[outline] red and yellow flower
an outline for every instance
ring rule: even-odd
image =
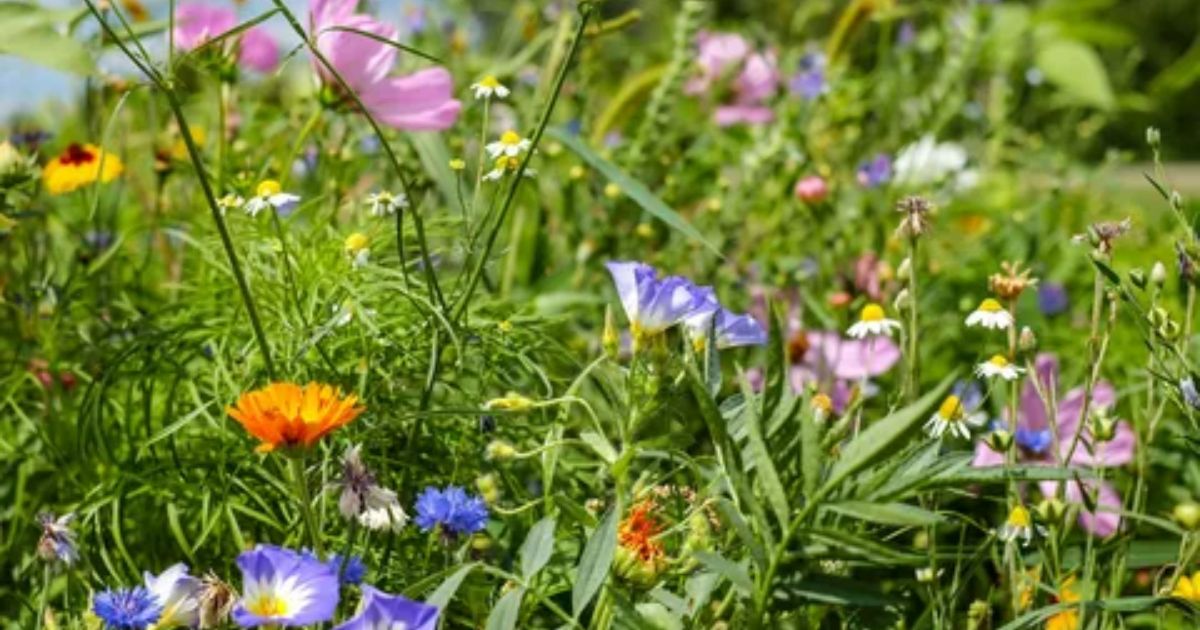
[[[647,499],[631,507],[628,515],[621,522],[618,529],[618,543],[615,562],[617,574],[637,587],[651,588],[668,565],[664,548],[659,538],[663,530],[663,525],[654,512],[659,508],[653,499]]]
[[[105,184],[123,174],[124,166],[120,158],[94,145],[73,143],[61,154],[45,166],[42,175],[43,183],[50,194],[57,195],[64,194],[93,183],[98,180]]]
[[[312,382],[304,386],[280,381],[259,390],[243,393],[234,406],[227,407],[226,412],[243,426],[245,430],[262,442],[257,448],[257,452],[269,452],[278,448],[309,448],[327,434],[351,422],[366,409],[362,406],[354,406],[358,399],[354,394],[345,396],[333,386]]]

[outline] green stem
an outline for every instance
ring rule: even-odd
[[[309,541],[318,555],[323,557],[324,553],[323,547],[312,508],[312,500],[305,476],[304,456],[300,455],[289,459],[290,470],[293,482]]]
[[[911,236],[910,241],[908,289],[909,293],[909,324],[908,336],[909,346],[907,355],[908,367],[906,375],[905,392],[906,402],[911,403],[916,399],[919,360],[918,314],[919,314],[917,286],[918,240],[916,236]]]
[[[37,629],[44,628],[50,588],[51,574],[51,564],[45,561],[43,572],[43,584],[38,611]]]

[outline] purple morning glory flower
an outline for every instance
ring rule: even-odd
[[[254,627],[267,625],[300,626],[325,622],[333,618],[339,599],[339,582],[336,567],[307,554],[271,545],[260,545],[237,556],[237,563],[243,574],[243,593],[233,612],[233,618],[240,627]]]
[[[488,518],[488,511],[486,505],[481,498],[468,495],[462,488],[455,486],[448,486],[444,491],[433,487],[427,487],[418,498],[415,507],[417,514],[414,520],[422,531],[429,531],[439,526],[449,535],[471,534],[482,530],[486,525]]]
[[[799,71],[789,80],[789,90],[793,93],[806,100],[814,100],[828,91],[825,74],[825,57],[820,53],[810,53],[801,58]]]
[[[755,345],[764,345],[767,341],[767,334],[760,323],[750,315],[733,313],[720,306],[714,296],[706,304],[709,308],[703,308],[686,318],[684,322],[689,337],[698,351],[702,351],[707,341],[710,328],[714,331],[718,349]]]
[[[363,585],[363,602],[357,615],[349,620],[338,626],[333,630],[372,630],[398,628],[409,630],[436,630],[439,613],[438,607],[410,600],[402,596],[387,594],[368,585]]]
[[[162,607],[156,597],[148,589],[141,587],[108,590],[100,593],[94,597],[92,610],[95,615],[102,619],[106,627],[115,630],[143,630],[156,623],[162,612]]]
[[[889,181],[892,176],[892,162],[891,157],[884,153],[878,153],[870,160],[862,163],[858,166],[857,173],[857,179],[859,184],[867,188],[872,188],[877,187]]]
[[[1048,282],[1039,286],[1038,290],[1037,299],[1039,308],[1044,315],[1051,316],[1065,312],[1068,308],[1069,304],[1068,294],[1064,286],[1059,283]]]
[[[629,321],[636,349],[640,341],[663,332],[698,311],[711,308],[706,306],[712,289],[697,287],[685,278],[674,276],[658,280],[656,269],[644,263],[613,261],[606,264],[612,277],[624,310]]]

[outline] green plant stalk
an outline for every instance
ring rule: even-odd
[[[303,455],[298,455],[289,458],[289,466],[293,483],[309,542],[320,557],[325,553],[312,508],[312,498],[305,477],[305,459]]]
[[[39,602],[37,626],[39,630],[45,627],[45,621],[49,595],[51,576],[51,564],[45,561],[43,569],[43,584]]]
[[[457,320],[465,311],[479,282],[495,242],[515,199],[516,193],[523,179],[529,163],[535,153],[559,97],[568,72],[577,53],[587,24],[595,8],[591,2],[584,2],[579,7],[580,15],[579,22],[567,53],[560,67],[547,103],[542,112],[531,141],[530,148],[511,179],[504,202],[501,207],[495,223],[491,228],[483,249],[477,259],[464,291],[460,296],[453,312],[452,319]]]
[[[1107,348],[1110,332],[1107,325],[1101,335],[1101,319],[1104,298],[1103,281],[1099,270],[1094,270],[1094,289],[1090,336],[1088,340],[1089,366],[1085,383],[1085,392],[1077,425],[1069,448],[1063,459],[1062,466],[1069,465],[1075,451],[1079,444],[1089,416],[1093,394]],[[1060,494],[1065,488],[1065,484],[1060,484]]]
[[[909,346],[906,359],[908,364],[905,379],[905,399],[907,403],[911,403],[916,399],[919,363],[919,341],[918,326],[919,308],[917,276],[918,255],[919,251],[917,235],[912,235],[909,241],[909,265],[908,284],[909,296],[908,305],[909,315],[908,336]]]
[[[91,0],[84,0],[104,31],[130,60],[163,92],[175,118],[215,224],[249,318],[269,379],[276,380],[276,373],[267,338],[263,329],[253,297],[241,267],[231,238],[205,170],[203,161],[174,90],[156,71],[145,65],[129,50],[112,29]]]
[[[471,232],[471,217],[478,214],[478,205],[480,193],[482,186],[482,178],[484,170],[484,166],[487,161],[486,156],[486,149],[488,133],[491,97],[484,99],[482,115],[482,124],[480,134],[480,142],[473,188],[471,202],[468,208],[464,208],[466,223],[466,230],[469,237],[469,242],[473,242],[473,236]]]

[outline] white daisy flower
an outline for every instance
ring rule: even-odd
[[[245,204],[245,199],[239,195],[230,192],[217,200],[217,205],[222,215],[226,214],[229,209],[241,209]]]
[[[250,216],[255,217],[262,211],[268,208],[274,208],[277,212],[285,214],[293,210],[299,203],[300,197],[290,193],[283,192],[278,181],[272,180],[264,180],[257,186],[256,195],[244,204],[244,209]]]
[[[861,339],[871,336],[885,335],[890,336],[893,330],[898,330],[902,326],[898,321],[886,318],[883,308],[875,303],[869,303],[861,309],[860,320],[848,329],[847,333],[851,338]]]
[[[406,195],[402,193],[393,194],[387,191],[381,191],[366,196],[365,203],[369,206],[371,215],[377,217],[387,216],[395,214],[398,210],[407,208],[409,205]]]
[[[996,330],[1003,330],[1012,326],[1014,322],[1012,315],[996,300],[992,298],[987,298],[982,301],[978,308],[969,315],[966,320],[966,325],[971,327],[978,326]]]
[[[975,374],[982,378],[991,378],[998,377],[1008,381],[1016,380],[1025,370],[1012,364],[1002,354],[996,354],[990,360],[976,365]]]
[[[497,158],[494,164],[494,168],[485,174],[482,179],[488,181],[497,181],[507,174],[511,172],[515,173],[519,167],[520,163],[520,159],[516,157],[501,156]],[[535,177],[537,173],[533,168],[526,168],[524,172],[525,177]]]
[[[1022,505],[1017,504],[1011,510],[1003,526],[999,528],[997,535],[1000,540],[1007,542],[1021,539],[1024,546],[1029,546],[1035,534],[1044,536],[1045,530],[1043,526],[1033,524],[1029,510]]]
[[[369,261],[370,251],[369,247],[370,243],[369,239],[366,235],[359,232],[356,232],[349,235],[344,242],[344,247],[347,254],[351,256],[353,268],[357,269],[366,265]]]
[[[483,99],[489,99],[494,96],[500,99],[504,99],[510,94],[510,90],[499,82],[495,76],[491,75],[487,75],[478,82],[470,86],[476,100]]]
[[[960,399],[954,395],[950,395],[944,401],[937,411],[924,426],[924,430],[933,438],[941,438],[947,431],[964,439],[970,439],[970,428],[981,426],[985,417],[980,414],[967,414]]]
[[[485,148],[491,158],[497,158],[501,156],[512,157],[517,157],[523,152],[529,150],[532,144],[530,140],[522,137],[513,130],[508,130],[503,133],[498,141],[487,144]]]

